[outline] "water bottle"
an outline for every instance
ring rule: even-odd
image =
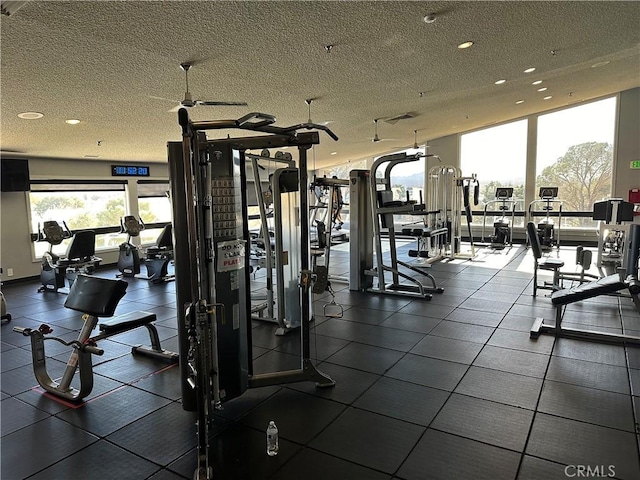
[[[266,431],[267,445],[267,454],[270,456],[276,456],[279,450],[278,429],[274,421],[270,421],[268,427]]]

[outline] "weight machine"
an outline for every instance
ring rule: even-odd
[[[133,215],[128,215],[121,218],[121,234],[127,234],[127,240],[119,245],[119,255],[117,263],[118,270],[122,272],[116,276],[120,277],[134,277],[140,274],[140,258],[137,246],[132,243],[132,238],[140,236],[141,231],[145,229],[144,223]]]
[[[540,187],[539,192],[539,199],[532,201],[529,205],[528,209],[529,221],[534,221],[535,213],[534,206],[543,203],[542,209],[545,213],[545,217],[537,223],[537,233],[542,250],[550,250],[554,247],[560,248],[560,235],[562,214],[563,202],[557,199],[558,195],[558,187]],[[549,217],[554,208],[554,204],[558,206],[558,222],[556,227],[554,221]]]
[[[450,259],[472,259],[476,257],[475,246],[471,229],[472,216],[470,207],[471,201],[470,195],[473,190],[473,204],[478,205],[479,185],[476,174],[465,177],[457,167],[445,165],[436,165],[429,170],[427,178],[427,210],[434,215],[433,219],[434,225],[440,228],[446,228],[447,233],[444,245],[444,257]],[[470,242],[470,251],[462,252],[462,213],[464,208]]]
[[[515,217],[515,211],[516,203],[513,199],[513,187],[497,187],[495,194],[495,199],[487,202],[484,207],[482,233],[482,237],[481,242],[485,243],[485,235],[486,219],[489,213],[496,212],[496,209],[489,211],[489,206],[498,204],[497,211],[501,215],[497,218],[494,217],[493,224],[494,233],[489,237],[490,241],[489,247],[493,249],[503,249],[507,246],[512,246],[512,236]],[[509,212],[511,216],[507,216]]]
[[[381,157],[375,161],[368,174],[355,170],[350,173],[351,195],[350,219],[358,228],[351,231],[350,250],[350,290],[366,290],[376,293],[400,295],[422,298],[430,300],[433,293],[441,293],[445,290],[438,286],[433,276],[421,268],[398,259],[397,252],[394,215],[414,215],[423,219],[429,215],[423,203],[410,200],[394,200],[391,185],[391,171],[397,164],[419,161],[425,156],[420,153],[410,155],[399,153]],[[443,227],[433,230],[425,225],[420,231],[420,236],[433,238],[435,242],[442,242],[447,231]],[[390,264],[385,263],[382,241],[382,228],[387,230],[389,246]],[[401,271],[400,266],[424,276],[431,282],[431,286],[427,287],[411,276]],[[377,175],[380,168],[384,163],[388,164],[383,174]],[[373,265],[373,245],[375,245],[376,266]],[[386,273],[391,273],[392,281],[387,284]],[[377,277],[378,283],[375,287],[371,277]],[[400,278],[407,280],[410,284],[401,283]]]
[[[310,358],[309,325],[311,314],[311,288],[322,288],[315,273],[310,270],[308,200],[307,151],[319,141],[319,131],[302,132],[301,130],[323,130],[336,141],[336,136],[325,126],[308,123],[285,127],[274,126],[275,117],[261,113],[251,113],[236,120],[190,121],[186,109],[179,109],[178,116],[184,141],[168,143],[168,152],[173,204],[174,247],[180,354],[180,365],[183,409],[197,411],[198,463],[194,479],[212,479],[213,473],[209,460],[209,438],[213,410],[222,408],[223,402],[239,396],[248,388],[308,380],[320,387],[332,387],[336,382],[315,367]],[[300,270],[295,280],[298,291],[297,306],[300,311],[301,364],[299,369],[256,375],[253,371],[251,349],[251,303],[249,283],[249,252],[245,240],[250,238],[247,219],[247,193],[246,150],[286,147],[297,147],[298,163],[297,169],[285,168],[273,181],[278,181],[283,193],[297,197],[300,205],[283,206],[299,226],[300,240],[293,250],[286,253],[291,257],[299,255]],[[256,136],[207,140],[206,130],[235,129],[261,133]]]
[[[629,234],[629,224],[622,225],[622,222],[629,222],[633,221],[634,213],[634,204],[626,201],[620,198],[611,199],[594,203],[593,212],[593,219],[600,221],[598,225],[598,241],[597,266],[598,270],[602,276],[611,275],[617,272],[618,268],[625,268],[625,260],[626,256],[624,250]]]

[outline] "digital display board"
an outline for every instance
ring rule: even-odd
[[[120,165],[111,165],[112,172],[112,176],[148,176],[150,175],[148,166],[142,166]]]

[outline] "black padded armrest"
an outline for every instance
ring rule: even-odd
[[[627,283],[622,281],[619,274],[616,274],[601,278],[596,281],[586,283],[567,289],[559,290],[554,292],[551,297],[553,305],[563,305],[572,303],[586,299],[609,293],[613,293],[627,288]]]
[[[71,288],[68,296],[64,304],[64,307],[77,311],[98,317],[112,317],[121,298],[125,295],[128,284],[126,281],[106,279],[87,275],[78,275]]]

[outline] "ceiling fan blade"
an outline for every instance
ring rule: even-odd
[[[214,101],[205,101],[197,100],[196,103],[197,105],[208,106],[247,106],[249,105],[245,102],[236,102]]]
[[[167,97],[162,97],[151,95],[147,96],[152,99],[158,100],[167,101],[175,103],[179,102],[179,100],[166,98]]]
[[[167,112],[174,113],[178,112],[180,108],[184,108],[184,106],[180,104],[179,104],[174,107]]]

